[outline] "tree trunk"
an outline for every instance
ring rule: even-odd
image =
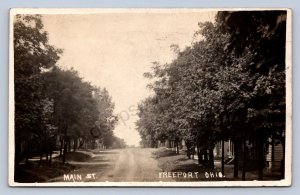
[[[69,139],[68,142],[68,150],[66,151],[71,152],[71,140],[73,139]]]
[[[77,148],[77,139],[78,138],[74,139],[73,152],[75,152]]]
[[[52,160],[53,149],[52,151],[52,148],[49,154],[50,158],[49,160],[49,164],[51,164]]]
[[[64,135],[63,139],[64,137],[63,143],[64,147],[63,152],[63,159],[62,160],[64,165],[66,160],[67,146],[69,139],[67,135],[68,126],[66,123],[63,129],[64,129]]]
[[[62,138],[60,140],[60,152],[59,156],[62,156],[63,144],[64,146],[63,142],[64,142]]]
[[[224,163],[225,159],[225,155],[224,144],[224,140],[221,141],[222,147],[222,153],[221,164],[222,168],[221,166],[221,170],[223,177],[225,174],[225,166],[224,168],[225,161]]]
[[[64,165],[66,161],[67,145],[67,140],[64,140],[63,144],[64,142],[63,156],[63,158],[62,159]]]
[[[280,169],[281,173],[281,178],[284,179],[285,175],[285,139],[284,137],[282,141],[283,153],[283,159],[281,161],[281,165]]]
[[[29,162],[29,157],[26,155],[25,165],[28,166]]]
[[[208,157],[209,159],[207,149],[206,147],[203,151],[204,157],[204,164],[207,165],[208,163]]]
[[[48,158],[49,153],[49,149],[47,141],[45,144],[45,148],[46,162],[50,161],[49,160],[49,156]]]
[[[214,169],[214,159],[213,148],[210,148],[209,151],[209,167],[212,169]]]
[[[242,176],[242,180],[245,181],[246,179],[245,175],[246,173],[246,159],[247,161],[246,157],[247,153],[246,140],[244,140],[243,143],[243,163]]]
[[[179,154],[179,141],[176,141],[176,154]]]
[[[15,170],[18,170],[19,168],[19,164],[21,157],[20,159],[21,153],[21,144],[20,142],[16,140],[15,143]]]
[[[271,145],[271,162],[273,165],[274,161],[275,147],[274,148],[275,144],[274,136],[272,136],[271,140],[272,138]]]
[[[43,149],[41,149],[40,158],[39,163],[39,167],[41,165],[42,161],[43,153]]]
[[[264,151],[262,138],[258,138],[257,146],[258,152],[258,180],[263,180],[263,176],[264,162]]]
[[[203,164],[202,156],[201,149],[200,150],[198,143],[197,145],[197,150],[198,162],[199,166],[201,164]]]
[[[239,158],[238,154],[239,150],[238,152],[238,141],[235,141],[234,144],[234,178],[238,178],[238,168],[239,170],[238,165]]]
[[[25,155],[26,160],[25,158],[25,165],[27,166],[29,163],[30,147],[29,143],[27,143]]]
[[[17,179],[20,172],[20,166],[19,164],[21,160],[21,145],[20,141],[16,139],[15,142],[15,152],[14,157],[15,155],[14,172],[15,172],[14,175],[14,179],[16,182],[16,178]]]

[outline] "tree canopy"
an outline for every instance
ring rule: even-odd
[[[22,160],[38,154],[42,155],[45,154],[51,158],[52,151],[57,150],[60,146],[60,152],[64,154],[71,150],[71,144],[74,150],[79,147],[86,147],[93,148],[96,142],[104,147],[108,147],[118,143],[118,146],[124,146],[123,142],[114,136],[113,131],[115,125],[117,121],[117,117],[113,115],[114,104],[108,91],[104,88],[94,86],[90,83],[83,80],[75,69],[62,69],[57,63],[63,51],[49,44],[48,35],[43,26],[41,15],[17,15],[14,19],[14,75],[15,97],[15,146],[16,150],[15,154],[16,166]]]
[[[218,12],[215,22],[200,23],[195,35],[200,37],[198,41],[193,42],[190,46],[181,51],[177,51],[177,57],[170,63],[162,65],[155,63],[152,72],[145,73],[146,77],[152,80],[149,86],[155,94],[141,103],[139,107],[140,120],[136,123],[144,143],[155,143],[166,140],[183,140],[205,150],[212,150],[218,141],[232,139],[237,145],[241,142],[246,140],[256,142],[260,151],[264,148],[258,143],[265,143],[268,137],[277,136],[284,142],[285,120],[285,61],[286,11],[270,11],[263,12],[257,11],[233,11],[231,12]]]

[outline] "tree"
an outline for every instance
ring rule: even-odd
[[[49,46],[47,32],[43,29],[43,25],[41,20],[41,16],[37,15],[16,15],[14,19],[14,69],[15,103],[15,164],[17,167],[19,163],[24,157],[28,160],[32,144],[39,146],[42,139],[45,135],[45,131],[50,130],[46,123],[42,122],[42,117],[45,112],[46,103],[45,90],[45,84],[42,75],[43,71],[50,69],[56,64],[62,51],[50,45]]]
[[[231,35],[228,44],[228,51],[233,51],[238,56],[247,49],[254,54],[253,60],[248,67],[252,74],[252,79],[254,83],[252,90],[252,97],[248,105],[247,119],[248,123],[254,131],[255,139],[257,143],[259,175],[259,179],[263,179],[263,173],[264,155],[263,147],[268,137],[280,139],[285,152],[285,67],[285,51],[286,29],[286,11],[249,11],[247,12],[219,12],[217,19],[220,25],[221,30]],[[284,166],[284,158],[281,166]],[[282,176],[285,174],[282,171]]]
[[[72,69],[68,70],[62,70],[56,66],[55,68],[45,74],[45,77],[48,82],[48,86],[47,86],[49,98],[54,102],[54,109],[53,116],[56,124],[58,128],[58,135],[61,141],[60,151],[64,150],[63,157],[64,160],[66,152],[71,151],[71,145],[73,145],[73,150],[74,152],[79,144],[79,140],[83,141],[94,139],[90,133],[90,129],[94,127],[97,120],[99,116],[99,111],[97,107],[97,102],[93,95],[94,87],[90,84],[84,81],[79,77],[78,72]]]
[[[114,137],[112,131],[117,121],[117,117],[113,116],[114,105],[108,91],[104,88],[96,87],[85,81],[80,77],[78,72],[72,68],[70,69],[62,69],[56,65],[63,51],[48,44],[48,37],[47,33],[43,28],[42,17],[38,15],[17,15],[14,22],[14,31],[15,99],[15,164],[17,169],[20,161],[26,158],[27,163],[30,156],[40,154],[40,164],[45,153],[47,161],[51,162],[53,150],[57,149],[57,140],[60,139],[60,152],[64,164],[65,162],[66,153],[76,149],[85,145],[88,148],[93,148],[95,143],[100,140],[107,145],[112,145],[115,141],[118,146],[123,146],[122,141]],[[96,130],[96,136],[91,131]]]
[[[101,144],[106,148],[110,147],[115,139],[113,134],[113,130],[118,121],[118,119],[113,113],[115,105],[112,101],[112,97],[109,94],[106,88],[101,89],[99,87],[94,89],[93,94],[95,101],[96,99],[97,105],[97,109],[99,113],[98,118],[96,122],[97,127],[100,131],[100,136]]]
[[[160,139],[157,135],[164,135],[161,137],[170,137],[174,136],[180,139],[184,139],[189,145],[194,144],[198,147],[199,163],[206,163],[213,168],[213,149],[216,142],[230,139],[234,142],[235,156],[234,176],[238,178],[239,156],[243,149],[243,178],[245,178],[246,154],[245,141],[255,142],[258,155],[259,178],[262,179],[263,157],[263,149],[268,137],[277,137],[284,143],[285,115],[285,76],[284,72],[285,64],[285,12],[280,11],[264,12],[249,12],[219,12],[215,23],[207,23],[199,24],[200,29],[195,33],[200,37],[200,41],[194,42],[192,46],[180,51],[176,49],[177,56],[172,63],[164,65],[154,64],[152,73],[144,74],[149,78],[154,80],[150,86],[154,92],[153,96],[141,104],[138,126],[142,139],[152,139],[156,141]],[[202,162],[202,157],[207,160]]]

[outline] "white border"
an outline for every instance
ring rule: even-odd
[[[162,9],[152,8],[76,8],[14,8],[10,10],[9,48],[9,125],[8,123],[9,131],[8,136],[9,140],[8,173],[8,182],[10,186],[36,186],[40,187],[44,186],[55,187],[61,186],[84,187],[98,186],[107,187],[116,187],[120,186],[135,187],[141,186],[148,187],[210,187],[245,186],[249,187],[254,186],[291,186],[292,170],[292,10],[285,8],[213,8],[209,9],[179,8],[164,8]],[[18,183],[14,181],[14,141],[14,60],[13,56],[14,52],[13,45],[13,19],[16,14],[89,14],[112,13],[174,13],[218,11],[222,11],[243,11],[247,10],[251,11],[258,10],[287,10],[287,19],[286,50],[286,131],[285,166],[285,179],[277,181],[210,181],[188,182],[85,182],[62,182],[40,183]]]

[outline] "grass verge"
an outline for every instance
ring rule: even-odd
[[[38,161],[30,161],[28,165],[22,164],[20,164],[18,169],[16,170],[15,175],[15,182],[25,183],[46,182],[52,179],[68,173],[76,169],[78,169],[81,167],[78,165],[72,165],[67,163],[69,161],[79,162],[83,162],[87,161],[92,157],[89,155],[84,153],[78,152],[72,152],[66,154],[66,163],[62,164],[62,157],[58,157],[53,159],[52,163],[50,163],[43,161],[40,166]]]

